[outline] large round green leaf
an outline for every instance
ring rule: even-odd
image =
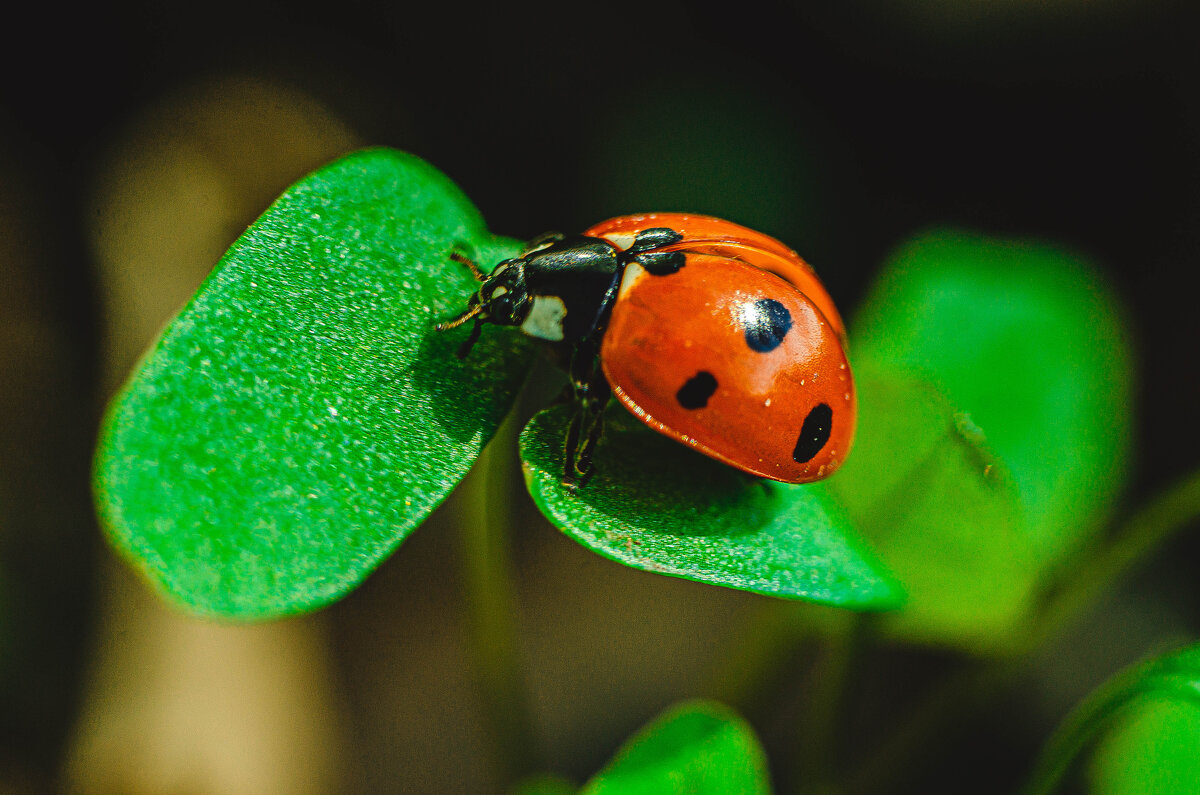
[[[564,406],[537,414],[520,436],[528,488],[539,507],[562,532],[599,554],[638,569],[762,593],[863,609],[895,607],[903,598],[902,590],[862,544],[841,508],[821,485],[792,486],[756,479],[701,455],[647,428],[618,406],[608,412],[606,430],[595,456],[595,478],[573,494],[561,485],[563,440],[570,413]]]
[[[445,176],[415,157],[380,148],[353,154],[292,185],[237,241],[177,318],[170,324],[109,408],[95,462],[95,486],[100,512],[113,542],[166,591],[195,611],[230,617],[261,618],[313,609],[343,595],[379,564],[461,479],[508,410],[527,370],[528,349],[510,332],[486,333],[465,364],[453,356],[461,332],[435,333],[431,326],[456,314],[474,285],[469,272],[446,258],[456,246],[487,265],[513,253],[517,246],[489,235],[475,208]]]
[[[1097,528],[1124,481],[1128,462],[1134,377],[1128,339],[1115,302],[1089,266],[1076,255],[1048,246],[945,231],[922,235],[896,252],[853,323],[855,355],[897,370],[919,374],[938,386],[956,409],[968,413],[1010,472],[1024,512],[1022,526],[1039,558],[1056,560],[1079,546],[1083,536]]]
[[[924,381],[865,363],[854,368],[859,397],[859,427],[855,447],[842,469],[830,481],[830,490],[841,499],[854,521],[872,532],[880,554],[908,589],[911,598],[904,609],[889,616],[884,626],[913,638],[936,643],[950,637],[981,652],[1005,643],[1007,630],[1027,611],[1032,594],[1033,554],[1020,525],[1021,511],[1011,479],[968,416],[956,410],[938,390]]]
[[[886,625],[907,637],[994,652],[1014,643],[1036,595],[1055,569],[1099,527],[1121,485],[1127,465],[1133,375],[1127,340],[1114,302],[1082,260],[1053,248],[997,240],[961,233],[939,231],[918,238],[894,255],[852,326],[852,363],[859,381],[860,421],[858,438],[843,470],[831,480],[831,487],[911,592],[909,604]]]

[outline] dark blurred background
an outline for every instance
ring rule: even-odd
[[[416,153],[449,174],[479,206],[494,231],[522,238],[637,210],[691,210],[721,215],[780,237],[813,263],[849,316],[890,249],[918,231],[945,225],[1057,243],[1087,255],[1124,302],[1139,363],[1135,466],[1126,505],[1133,506],[1194,467],[1198,457],[1194,270],[1200,245],[1200,9],[1164,0],[854,1],[711,7],[664,3],[538,14],[497,4],[482,12],[448,3],[426,7],[352,1],[315,7],[253,2],[31,8],[0,51],[0,791],[485,791],[498,785],[462,645],[453,499],[354,595],[322,614],[264,627],[216,627],[171,613],[113,558],[92,518],[86,481],[101,406],[145,346],[231,242],[292,180],[358,145],[389,145]],[[757,598],[623,569],[567,542],[522,503],[514,555],[539,767],[585,779],[630,731],[675,699],[699,693]],[[1100,607],[999,714],[957,733],[955,764],[916,763],[895,787],[1009,791],[1064,710],[1110,671],[1166,639],[1197,635],[1196,541],[1180,540]],[[798,653],[777,697],[741,705],[763,735],[781,787],[795,785],[786,762],[803,708],[807,659]],[[918,688],[929,670],[955,663],[945,653],[898,650],[890,663]],[[866,690],[884,715],[908,700]]]

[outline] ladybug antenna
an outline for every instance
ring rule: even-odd
[[[458,316],[451,320],[435,325],[434,330],[439,332],[453,329],[458,327],[480,314],[482,310],[480,305],[476,304]]]
[[[457,251],[453,251],[449,254],[449,258],[453,261],[468,267],[476,280],[481,282],[485,280],[486,276],[476,263],[465,255]]]

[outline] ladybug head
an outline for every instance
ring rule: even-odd
[[[478,292],[471,297],[467,307],[478,306],[480,320],[500,325],[514,326],[523,323],[530,311],[532,303],[525,280],[525,261],[521,259],[510,259],[500,263],[482,283]]]
[[[522,324],[528,316],[532,306],[532,300],[525,282],[525,260],[519,258],[501,261],[489,275],[482,279],[479,290],[469,297],[466,310],[453,320],[438,325],[434,328],[439,331],[451,329],[473,319],[475,323],[468,337],[457,351],[458,358],[465,358],[479,337],[483,323],[488,322],[499,325],[514,326]]]

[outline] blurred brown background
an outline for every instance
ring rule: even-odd
[[[463,645],[456,502],[452,500],[356,593],[322,614],[261,627],[218,627],[171,612],[112,556],[92,518],[86,477],[100,408],[145,346],[244,227],[290,182],[337,155],[371,143],[413,151],[449,174],[475,201],[495,231],[526,238],[549,229],[576,230],[625,211],[686,209],[722,215],[778,236],[812,261],[849,315],[887,251],[913,232],[941,223],[1062,243],[1088,254],[1125,301],[1141,368],[1132,505],[1196,465],[1198,391],[1193,275],[1200,249],[1200,11],[1163,0],[998,0],[989,4],[926,0],[736,5],[722,9],[658,2],[558,14],[353,1],[316,7],[220,0],[200,6],[36,7],[0,52],[0,791],[169,792],[486,792],[499,785]],[[675,699],[706,692],[757,597],[622,569],[566,541],[529,508],[515,484],[515,560],[526,681],[541,745],[533,751],[538,767],[585,779],[631,731]],[[1197,541],[1180,540],[1040,663],[1003,713],[957,733],[954,762],[913,769],[913,791],[966,785],[1009,791],[1063,711],[1109,672],[1164,638],[1198,635]],[[808,659],[781,659],[777,694],[740,704],[762,735],[782,789],[791,785],[787,762],[803,712]],[[953,660],[937,652],[896,649],[886,665],[915,688]],[[902,694],[871,691],[873,671],[865,671],[861,712],[888,715],[909,702]]]

